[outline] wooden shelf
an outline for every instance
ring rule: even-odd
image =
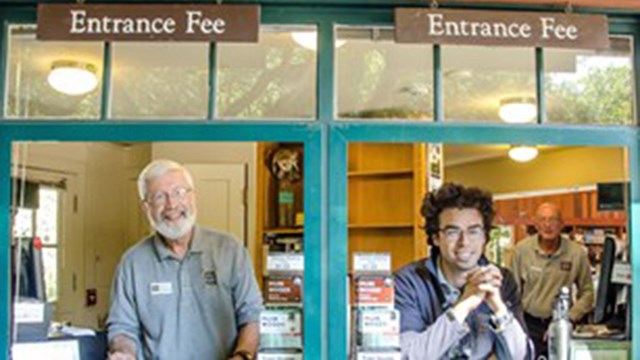
[[[564,219],[562,224],[566,227],[576,226],[581,227],[624,227],[628,225],[626,219],[605,219],[591,218],[589,219]],[[515,219],[510,221],[500,221],[495,224],[502,225],[516,225],[535,226],[534,222],[530,220],[519,219]]]
[[[404,223],[388,223],[366,224],[349,224],[348,227],[350,229],[413,229],[414,225],[415,224],[408,222]]]
[[[274,228],[272,229],[266,229],[265,228],[264,233],[269,234],[303,234],[304,230],[303,228]]]
[[[392,260],[392,268],[396,269],[425,255],[426,243],[423,238],[423,232],[416,225],[422,222],[418,215],[426,185],[426,165],[427,161],[425,144],[398,143],[350,143],[349,147],[348,160],[348,248],[350,262],[355,252],[390,253]]]
[[[387,169],[379,170],[366,170],[348,171],[348,177],[352,178],[361,177],[399,177],[397,176],[411,177],[413,174],[413,169],[409,168],[404,169],[400,169],[386,170]]]

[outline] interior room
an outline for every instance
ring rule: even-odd
[[[106,142],[64,143],[16,142],[13,148],[13,187],[27,190],[14,192],[15,215],[13,225],[14,238],[37,237],[41,240],[45,300],[53,304],[52,320],[57,324],[104,331],[109,308],[110,290],[115,269],[123,253],[152,231],[142,210],[136,183],[139,172],[150,160],[168,158],[184,163],[194,176],[198,205],[198,224],[233,234],[249,250],[258,281],[262,286],[269,272],[267,266],[269,255],[302,253],[304,220],[302,186],[304,176],[301,145],[280,143],[110,143]],[[449,181],[485,189],[493,193],[495,204],[495,236],[485,246],[486,257],[497,264],[506,267],[512,249],[522,238],[533,232],[533,214],[537,205],[550,201],[559,204],[564,216],[564,232],[588,250],[594,279],[598,279],[604,236],[615,235],[620,254],[627,249],[628,216],[627,201],[613,208],[604,208],[598,194],[602,184],[628,183],[628,155],[623,147],[539,146],[533,159],[513,159],[513,146],[496,145],[355,143],[350,145],[348,162],[349,236],[350,264],[361,252],[390,255],[389,273],[429,254],[420,209],[425,191]],[[292,154],[298,170],[290,184],[294,200],[288,205],[281,203],[282,181],[276,178],[278,160]]]
[[[486,350],[486,358],[532,358],[547,352],[567,355],[564,360],[640,358],[640,338],[629,331],[640,326],[640,291],[630,291],[632,273],[639,275],[640,246],[634,245],[640,231],[639,49],[640,6],[624,0],[605,2],[547,0],[444,1],[346,0],[294,1],[268,0],[187,4],[132,2],[112,4],[23,0],[3,4],[4,37],[0,38],[2,83],[0,96],[0,205],[6,213],[1,219],[0,290],[0,360],[41,358],[43,353],[57,359],[102,359],[111,355],[145,359],[320,360],[418,360],[472,358],[473,350]],[[439,216],[423,219],[424,194],[450,188],[450,183],[489,191],[495,216],[489,221],[463,206],[449,211],[459,216],[441,228]],[[180,184],[147,192],[137,177],[150,162],[162,159],[177,161],[194,179],[179,172]],[[186,207],[197,203],[197,225],[172,238],[161,231],[151,208],[178,224],[189,210],[162,213],[173,200]],[[426,341],[437,320],[456,325],[479,323],[446,347]],[[137,24],[128,32],[81,33],[67,28],[75,15],[88,13],[94,24]],[[184,31],[201,12],[228,24],[224,33],[196,34]],[[447,264],[427,240],[428,236],[457,245],[478,240],[479,250],[455,252]],[[234,257],[218,249],[203,252],[198,234],[201,228],[220,230]],[[443,18],[451,29],[472,24],[472,32],[424,38],[427,21]],[[410,301],[396,296],[403,285],[402,270],[413,267],[433,272],[411,273],[433,289],[404,287]],[[513,270],[524,245],[533,244],[525,272]],[[496,33],[507,25],[532,31],[520,39]],[[111,304],[127,320],[121,329],[109,322]],[[536,338],[544,338],[554,322],[556,331],[536,345],[526,323],[538,324]],[[130,256],[145,244],[146,268]],[[533,295],[545,295],[544,308],[530,311]],[[514,341],[499,342],[509,324]],[[557,32],[539,32],[552,18]],[[571,311],[575,303],[584,303],[585,316]],[[145,24],[162,22],[167,28],[144,30]],[[539,292],[524,288],[533,283],[550,286]],[[478,255],[466,269],[453,264]],[[248,311],[240,293],[249,294],[253,304]],[[498,351],[517,343],[509,357]],[[479,271],[488,276],[467,286]],[[571,261],[560,257],[567,248],[573,251]],[[401,313],[407,302],[419,310]],[[219,272],[213,257],[223,258]],[[592,291],[592,305],[582,301]],[[580,37],[562,36],[575,30]],[[584,292],[586,282],[596,286]]]
[[[13,230],[15,244],[20,239],[34,243],[40,255],[34,261],[42,263],[31,282],[27,279],[17,287],[22,290],[13,293],[17,302],[21,296],[35,297],[52,305],[51,321],[60,329],[65,326],[99,332],[105,329],[109,307],[111,286],[116,267],[125,251],[151,233],[152,229],[143,211],[137,183],[138,174],[152,160],[171,159],[184,165],[193,176],[198,212],[197,220],[199,225],[232,234],[249,251],[260,287],[267,267],[266,259],[270,248],[300,253],[302,249],[303,203],[302,181],[303,155],[302,146],[294,143],[174,143],[164,142],[142,143],[76,142],[15,142],[13,148],[13,203]],[[16,279],[25,279],[26,275],[17,273],[23,268],[17,267],[14,273]],[[279,205],[278,194],[290,194]],[[22,336],[19,328],[14,336]]]
[[[433,255],[426,239],[424,218],[420,215],[426,189],[436,190],[446,181],[470,187],[478,187],[493,194],[495,215],[489,237],[484,246],[484,255],[491,262],[503,267],[510,267],[512,255],[517,244],[536,232],[537,208],[544,203],[554,203],[561,213],[563,225],[561,233],[573,242],[578,243],[589,258],[589,275],[595,285],[595,308],[576,325],[582,331],[625,338],[628,334],[627,322],[630,280],[611,279],[611,272],[629,272],[628,207],[629,160],[626,149],[621,147],[533,146],[522,154],[518,146],[504,145],[354,143],[349,146],[348,183],[348,211],[350,299],[354,329],[364,327],[362,317],[372,310],[387,311],[389,304],[393,304],[394,294],[390,285],[392,273],[413,262]],[[607,258],[606,238],[611,238],[615,244],[615,258]],[[605,196],[611,186],[619,189],[619,198],[612,201]],[[369,340],[378,345],[390,346],[391,340],[382,336]],[[386,321],[393,323],[393,312]],[[571,289],[575,302],[577,290]],[[358,348],[353,342],[351,350]]]

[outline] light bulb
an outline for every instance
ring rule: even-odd
[[[499,115],[502,120],[508,123],[523,123],[532,122],[537,117],[537,110],[534,98],[529,98],[526,97],[522,98],[508,98],[500,101]]]
[[[67,60],[59,60],[53,62],[52,66],[47,79],[51,87],[60,92],[69,95],[83,95],[95,89],[98,83],[96,67],[89,63]]]
[[[536,146],[511,146],[508,152],[509,157],[513,160],[519,162],[527,162],[532,160],[536,158],[539,152]]]

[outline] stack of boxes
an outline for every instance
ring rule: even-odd
[[[400,325],[400,313],[394,309],[394,293],[393,278],[391,272],[391,257],[389,253],[355,253],[353,260],[353,299],[352,317],[355,321],[355,342],[352,343],[351,358],[358,360],[401,360],[399,329]]]
[[[260,316],[260,349],[258,355],[258,360],[303,360],[303,330],[302,316],[304,257],[302,253],[270,253],[267,257],[266,272],[264,279],[264,289],[265,309]]]

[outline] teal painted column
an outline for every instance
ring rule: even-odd
[[[10,314],[11,308],[10,273],[11,275],[10,262],[11,245],[10,242],[11,237],[10,220],[11,216],[10,201],[11,147],[11,141],[6,136],[2,135],[0,138],[0,213],[0,234],[6,234],[0,237],[0,255],[0,292],[3,296],[0,296],[0,348],[2,351],[0,358],[8,359],[10,351],[9,346],[11,342],[10,340],[11,318]]]
[[[628,236],[630,248],[630,258],[632,270],[632,281],[635,285],[631,285],[631,297],[630,301],[631,311],[631,323],[626,325],[631,327],[628,332],[631,335],[632,353],[631,359],[640,359],[640,335],[636,333],[635,329],[640,329],[640,288],[637,281],[640,277],[640,176],[640,154],[638,153],[640,149],[640,134],[638,134],[636,144],[629,147],[630,178],[631,180],[630,209],[629,215],[630,219]]]
[[[348,233],[347,222],[348,218],[347,207],[347,162],[348,150],[347,143],[341,132],[334,128],[331,132],[329,138],[330,155],[328,173],[330,177],[329,186],[330,213],[329,220],[329,285],[328,291],[329,301],[329,360],[343,360],[347,358],[346,354],[349,344],[349,325],[347,320],[349,304],[347,296],[348,286]]]
[[[322,129],[318,126],[309,129],[304,146],[304,211],[305,215],[304,244],[304,259],[305,263],[304,284],[304,301],[303,305],[304,321],[304,351],[305,359],[322,360],[326,355],[326,345],[325,336],[321,336],[327,331],[323,321],[327,316],[325,303],[326,287],[325,265],[326,239],[323,198],[326,198],[326,187],[322,171],[321,163],[325,162],[323,152],[325,146],[322,137]]]

